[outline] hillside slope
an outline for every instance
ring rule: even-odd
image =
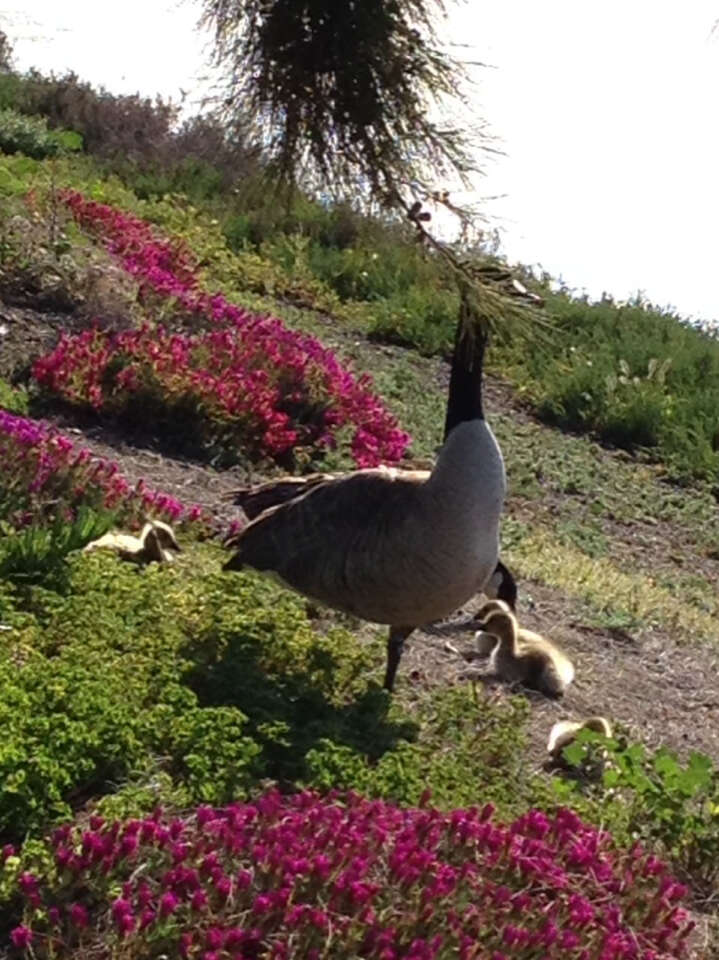
[[[550,727],[556,720],[603,713],[627,728],[631,738],[655,747],[663,743],[681,753],[698,749],[719,761],[719,703],[715,680],[719,658],[716,584],[719,572],[714,500],[707,488],[677,487],[663,481],[659,468],[542,424],[532,417],[502,380],[488,378],[488,409],[506,457],[510,493],[503,533],[503,555],[519,576],[521,623],[554,638],[575,660],[578,677],[561,704],[533,695],[530,749],[533,763],[540,763]],[[438,358],[424,358],[405,348],[372,343],[323,314],[295,310],[292,321],[323,334],[323,341],[363,370],[370,371],[389,404],[415,435],[414,455],[430,458],[440,435],[449,364]],[[116,427],[79,419],[66,410],[48,418],[96,454],[114,461],[133,484],[141,478],[183,501],[199,503],[226,525],[238,514],[225,497],[236,485],[261,480],[264,474],[235,467],[227,471],[168,454],[159,436],[155,444],[137,446]],[[465,664],[446,649],[447,635],[431,629],[416,632],[402,665],[399,696],[411,698],[413,690],[455,683]],[[0,307],[0,322],[7,326],[6,342],[17,364],[23,349],[28,362],[41,343],[46,350],[58,334],[57,320],[30,308]],[[357,634],[383,637],[383,629],[356,624]],[[471,633],[450,637],[459,648],[471,647]],[[507,695],[495,688],[491,697]]]

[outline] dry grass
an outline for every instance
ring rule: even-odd
[[[559,544],[551,531],[545,527],[537,526],[507,553],[507,559],[521,576],[543,582],[587,603],[599,613],[608,616],[616,616],[630,623],[639,623],[677,634],[679,638],[713,640],[719,639],[719,630],[715,617],[693,605],[690,599],[679,604],[677,597],[646,573],[632,573],[618,568],[608,557],[592,557],[573,547]]]

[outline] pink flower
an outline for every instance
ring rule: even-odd
[[[159,911],[161,917],[166,917],[172,914],[176,909],[180,902],[180,899],[172,892],[168,890],[160,899]]]
[[[33,938],[33,933],[31,929],[23,925],[15,927],[11,932],[10,935],[13,946],[19,949],[27,949],[30,945]]]
[[[89,917],[86,909],[81,903],[75,903],[70,906],[69,913],[71,924],[78,929],[85,929],[89,924]]]
[[[208,904],[208,899],[204,890],[198,890],[193,893],[190,903],[191,903],[191,910],[198,912],[204,910]]]
[[[224,934],[221,929],[212,927],[207,929],[205,936],[205,940],[206,944],[210,950],[220,950],[224,943]]]
[[[201,288],[194,259],[182,241],[159,237],[148,223],[109,206],[92,203],[76,192],[64,192],[63,199],[80,225],[96,231],[127,272],[140,282],[142,299],[175,300],[183,309],[210,324],[210,332],[194,338],[168,332],[161,327],[111,334],[96,329],[62,339],[54,352],[36,362],[33,375],[42,384],[71,400],[97,408],[121,408],[129,395],[152,382],[168,401],[193,399],[224,429],[232,424],[240,440],[270,456],[281,456],[297,445],[318,450],[336,445],[333,430],[350,423],[356,431],[350,447],[359,467],[400,460],[409,441],[374,393],[368,375],[354,376],[315,338],[290,330],[277,318],[256,316],[226,301],[222,294],[206,294]],[[108,365],[120,361],[112,381],[107,378]]]
[[[39,886],[39,882],[38,878],[29,872],[23,872],[18,879],[18,884],[21,890],[26,896],[37,892]]]

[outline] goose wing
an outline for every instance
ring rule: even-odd
[[[236,553],[224,566],[224,570],[238,570],[245,566],[276,575],[295,590],[329,605],[371,619],[381,619],[371,615],[379,598],[397,593],[407,575],[405,568],[407,555],[411,555],[419,518],[423,513],[421,489],[429,473],[381,468],[359,471],[315,484],[302,495],[266,510],[225,544]]]
[[[278,480],[271,480],[249,487],[240,488],[226,495],[225,499],[241,507],[249,520],[253,520],[267,509],[283,504],[302,496],[320,485],[345,479],[349,477],[374,471],[359,470],[349,474],[326,473],[315,473],[300,477],[285,477]],[[399,476],[410,481],[423,482],[431,474],[429,469],[411,469],[380,467],[379,470],[385,472],[393,478]]]
[[[338,479],[340,475],[325,473],[316,473],[300,477],[291,477],[268,481],[249,487],[240,488],[228,494],[225,499],[241,507],[246,515],[251,521],[267,509],[280,505],[303,495],[318,485]]]

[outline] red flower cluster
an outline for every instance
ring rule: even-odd
[[[27,871],[20,875],[17,888],[25,903],[25,922],[11,933],[16,948],[58,958],[91,954],[99,943],[106,952],[123,940],[131,954],[150,958],[165,955],[212,960],[223,958],[345,958],[351,956],[391,960],[555,958],[582,960],[675,960],[685,954],[692,925],[680,904],[688,891],[668,875],[665,865],[638,849],[619,851],[608,835],[586,825],[568,809],[550,817],[533,810],[507,826],[494,821],[492,806],[443,812],[427,807],[411,810],[353,795],[322,798],[309,790],[287,798],[272,790],[255,802],[218,809],[203,806],[189,819],[168,819],[159,811],[151,818],[108,823],[95,816],[85,825],[56,829],[51,842],[55,866],[51,880]]]
[[[131,519],[148,512],[174,521],[200,522],[208,526],[211,518],[198,506],[187,508],[171,496],[154,491],[141,480],[132,488],[115,462],[95,457],[85,448],[78,449],[71,439],[46,424],[0,411],[0,457],[8,481],[4,507],[12,520],[21,525],[43,515],[48,503],[53,503],[55,511],[70,511],[82,504],[98,508],[119,509]]]
[[[298,446],[316,450],[334,446],[338,428],[352,427],[351,452],[359,467],[399,461],[410,441],[373,392],[370,376],[354,377],[318,339],[287,329],[280,319],[255,315],[227,301],[223,295],[203,292],[189,250],[178,241],[159,240],[148,223],[104,204],[90,202],[77,192],[67,191],[62,195],[78,223],[98,233],[126,270],[139,281],[141,290],[168,299],[212,328],[210,333],[196,336],[172,335],[161,327],[112,336],[98,332],[64,337],[54,352],[36,363],[34,373],[39,381],[69,399],[101,409],[118,404],[148,382],[171,403],[181,397],[196,402],[222,430],[229,425],[231,438],[274,458]],[[108,367],[119,372],[108,378]]]

